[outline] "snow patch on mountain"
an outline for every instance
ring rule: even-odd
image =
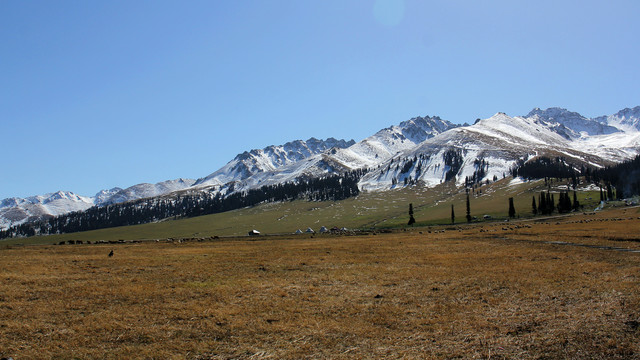
[[[43,195],[38,195],[25,198],[8,198],[0,201],[0,229],[5,229],[11,226],[42,219],[52,216],[57,216],[76,211],[83,211],[95,206],[100,206],[149,197],[155,197],[191,187],[195,181],[190,179],[176,179],[154,184],[139,184],[126,189],[114,188],[107,190],[102,190],[92,197],[81,196],[69,191],[60,191]]]
[[[299,156],[292,161],[290,156],[273,156],[281,152],[279,147],[271,147],[261,150],[254,150],[242,154],[219,170],[202,180],[197,181],[195,188],[209,185],[210,191],[214,191],[224,194],[252,189],[263,186],[296,181],[302,178],[311,178],[358,169],[374,167],[402,151],[408,151],[423,141],[457,126],[438,117],[430,117],[416,117],[379,131],[375,134],[357,143],[352,141],[336,143],[336,139],[331,139],[330,146],[319,146],[314,148],[320,152],[307,156]],[[296,148],[304,145],[298,140]],[[274,158],[281,161],[275,164]],[[286,143],[285,148],[292,143]]]
[[[191,179],[181,179],[169,180],[153,184],[146,183],[138,184],[117,192],[99,204],[101,205],[114,204],[134,200],[145,198],[160,196],[189,188],[195,184],[195,180]]]
[[[122,189],[118,187],[114,187],[114,188],[107,190],[102,190],[97,193],[94,197],[94,204],[100,206],[104,204],[108,204],[108,200],[123,189]]]
[[[454,128],[426,140],[415,147],[401,152],[383,163],[376,169],[365,175],[358,184],[363,191],[380,191],[413,184],[431,187],[453,178],[459,186],[472,178],[481,183],[508,175],[517,162],[540,156],[556,157],[561,156],[575,163],[581,163],[597,167],[631,158],[640,152],[640,134],[636,132],[625,132],[615,127],[592,120],[560,108],[552,108],[545,110],[535,109],[524,117],[511,117],[503,113],[498,113],[488,119],[478,120],[474,125]]]
[[[637,106],[633,108],[626,108],[622,110],[615,114],[607,116],[601,116],[594,119],[596,121],[600,123],[608,125],[613,126],[626,132],[636,132],[640,131],[640,106]]]
[[[571,112],[565,109],[556,107],[543,110],[535,107],[525,118],[531,118],[543,124],[550,129],[552,129],[559,134],[568,139],[575,139],[586,136],[610,134],[621,131],[618,128],[592,119],[589,119],[575,112]]]
[[[39,219],[48,216],[54,216],[64,214],[75,211],[82,211],[94,206],[94,198],[81,196],[68,191],[58,191],[58,192],[24,198],[11,198],[5,199],[0,202],[0,229],[8,228],[13,225],[18,225],[28,221]]]
[[[293,141],[279,146],[270,146],[263,149],[256,149],[248,151],[238,155],[231,161],[220,169],[202,179],[198,179],[194,185],[199,186],[221,186],[231,182],[244,180],[256,174],[273,171],[277,169],[297,162],[319,153],[334,148],[345,148],[354,144],[353,140],[348,141],[331,138],[324,140],[320,140],[313,137],[306,141],[300,140]]]

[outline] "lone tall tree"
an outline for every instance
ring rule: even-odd
[[[455,222],[455,217],[454,206],[452,203],[451,208],[451,223],[454,224]]]
[[[416,222],[414,217],[413,214],[414,214],[413,207],[412,203],[410,203],[409,208],[409,214],[410,218],[408,222],[408,225],[412,225]]]
[[[469,222],[470,224],[472,217],[471,219],[470,210],[470,201],[468,192],[467,190],[466,205],[466,216],[467,222]]]
[[[508,214],[510,218],[515,218],[516,211],[515,210],[513,197],[510,197],[509,200],[509,207]]]

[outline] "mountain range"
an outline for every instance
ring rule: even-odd
[[[0,229],[50,216],[149,197],[169,196],[173,193],[206,191],[223,195],[270,185],[365,168],[370,170],[360,181],[359,186],[362,191],[384,191],[408,185],[434,186],[451,178],[461,185],[471,178],[483,181],[505,176],[518,161],[525,161],[539,156],[562,157],[572,164],[599,167],[629,159],[640,153],[640,106],[622,110],[612,115],[589,118],[562,108],[534,109],[526,115],[512,117],[500,112],[487,119],[479,119],[472,125],[457,125],[436,116],[416,117],[381,130],[359,142],[333,139],[320,140],[313,138],[293,141],[282,145],[250,150],[238,155],[221,168],[203,178],[170,180],[154,184],[137,184],[125,189],[117,188],[101,191],[92,197],[82,196],[66,191],[23,198],[8,198],[0,201]]]

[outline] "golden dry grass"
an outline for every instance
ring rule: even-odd
[[[365,359],[370,358],[559,359],[640,359],[640,253],[551,243],[558,242],[639,249],[638,234],[640,223],[636,209],[622,209],[604,214],[571,216],[567,218],[449,228],[438,227],[384,234],[342,237],[301,237],[181,243],[157,242],[109,245],[80,245],[12,247],[0,250],[0,355],[20,359],[122,358],[169,359]],[[112,248],[115,256],[106,256]]]

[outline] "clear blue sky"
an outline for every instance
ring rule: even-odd
[[[452,0],[194,1],[96,1],[0,0],[0,120],[2,165],[0,175],[0,199],[66,190],[89,196],[102,189],[179,178],[199,178],[213,172],[242,151],[309,137],[361,140],[382,128],[419,115],[436,115],[456,123],[470,122],[501,111],[511,115],[526,115],[533,107],[564,107],[590,117],[614,113],[623,108],[640,105],[640,2],[635,0],[584,1],[540,0],[466,1]]]

